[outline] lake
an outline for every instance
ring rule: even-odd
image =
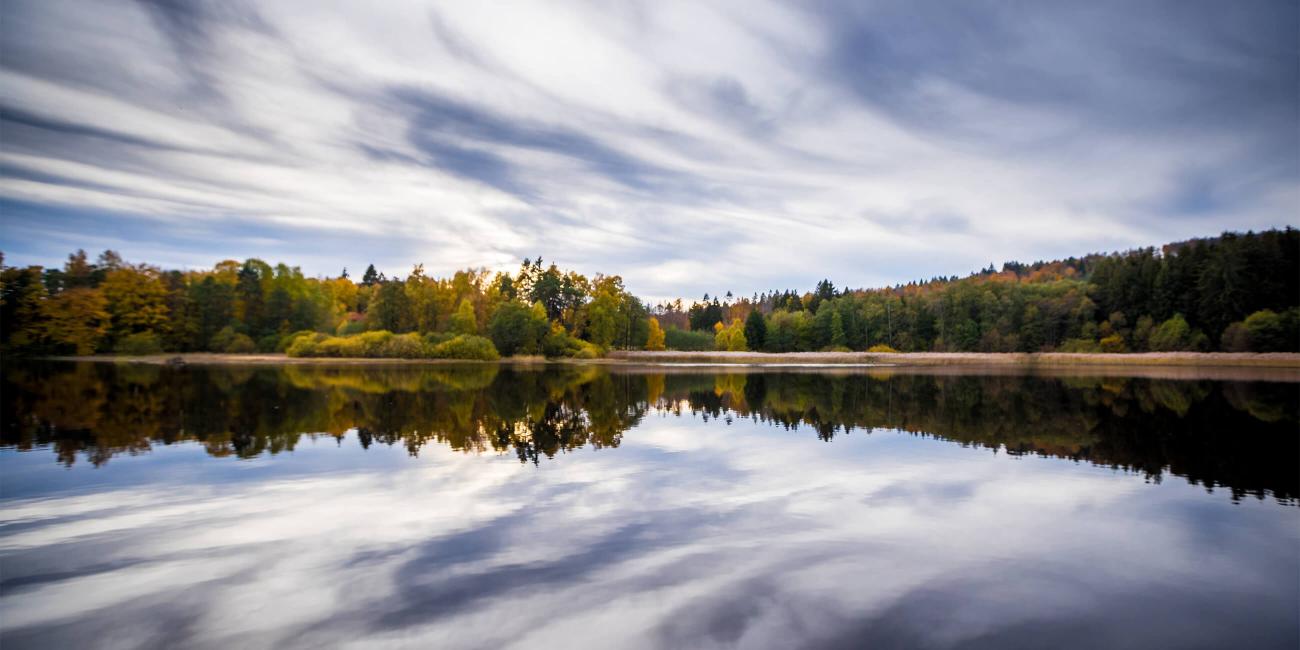
[[[937,374],[888,369],[747,369],[584,366],[168,366],[49,362],[4,366],[0,476],[0,647],[19,648],[295,648],[340,647],[481,648],[1295,648],[1300,645],[1300,387],[1295,381],[1235,381],[1043,374]]]

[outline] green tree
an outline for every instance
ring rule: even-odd
[[[549,328],[544,309],[538,302],[531,308],[512,300],[499,304],[489,321],[487,329],[489,337],[501,355],[508,356],[519,354],[537,354],[541,352],[541,343]]]
[[[1191,339],[1191,330],[1189,324],[1181,314],[1175,314],[1174,316],[1162,323],[1151,332],[1149,343],[1150,349],[1154,351],[1177,351],[1186,349]]]
[[[759,309],[755,308],[750,311],[746,318],[744,331],[748,345],[753,349],[758,350],[765,349],[767,328],[765,318]]]
[[[0,267],[0,342],[6,352],[34,352],[42,340],[42,304],[49,292],[42,280],[41,266],[30,266],[25,268]]]
[[[843,324],[843,318],[838,310],[833,312],[831,326],[830,346],[834,348],[841,349],[847,347],[847,340]]]
[[[1271,310],[1260,310],[1249,315],[1244,322],[1244,327],[1247,333],[1250,350],[1257,352],[1278,352],[1295,350],[1296,345],[1295,338],[1296,332],[1288,332],[1280,315]]]
[[[371,288],[374,293],[368,313],[368,319],[374,328],[395,333],[410,332],[413,328],[412,308],[403,283],[399,280],[387,280]]]
[[[477,320],[473,304],[467,299],[462,299],[456,311],[452,316],[449,324],[451,332],[458,334],[475,335],[478,330]]]

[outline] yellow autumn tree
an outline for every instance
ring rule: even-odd
[[[167,293],[156,269],[142,266],[138,267],[125,266],[109,272],[100,287],[111,317],[111,328],[115,337],[124,337],[132,333],[145,332],[159,333],[164,329],[168,321]]]
[[[740,319],[736,317],[729,326],[725,326],[720,321],[715,324],[715,349],[722,351],[747,351],[748,347],[743,324]]]
[[[93,354],[109,329],[110,319],[106,300],[98,290],[86,288],[64,290],[43,303],[41,309],[44,318],[41,324],[45,340],[59,347],[72,347],[79,356]]]
[[[648,330],[647,341],[645,349],[649,351],[662,351],[666,349],[665,344],[665,334],[656,318],[652,317],[648,319]]]

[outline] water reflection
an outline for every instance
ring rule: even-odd
[[[341,439],[352,431],[361,445],[402,445],[413,455],[432,442],[458,451],[511,453],[531,463],[582,447],[618,447],[625,433],[650,414],[689,414],[707,420],[745,418],[819,436],[825,442],[856,431],[898,430],[1016,454],[1053,456],[1138,472],[1158,483],[1167,472],[1210,489],[1226,486],[1235,500],[1250,495],[1295,504],[1300,493],[1300,436],[1296,436],[1300,397],[1295,384],[1280,382],[1198,381],[1111,377],[955,376],[888,373],[612,371],[595,366],[551,366],[531,369],[494,366],[240,366],[180,367],[79,363],[9,367],[5,373],[2,444],[24,450],[50,445],[61,463],[71,466],[82,458],[98,467],[117,454],[133,454],[185,440],[201,441],[210,455],[249,458],[294,449],[302,438],[326,435]]]
[[[1228,647],[1295,648],[1300,641],[1300,542],[1295,503],[1296,385],[1115,379],[792,373],[645,373],[583,368],[162,368],[100,365],[40,365],[6,370],[0,474],[0,646],[6,648],[310,648],[339,646],[485,648]],[[1276,498],[1233,500],[1204,491],[1209,484]]]

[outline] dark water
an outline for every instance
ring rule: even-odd
[[[1296,383],[1086,377],[962,376],[873,373],[657,371],[568,366],[537,370],[477,367],[181,367],[46,364],[5,367],[0,458],[0,648],[256,648],[263,647],[670,648],[753,647],[1295,648],[1300,645],[1300,391]]]

